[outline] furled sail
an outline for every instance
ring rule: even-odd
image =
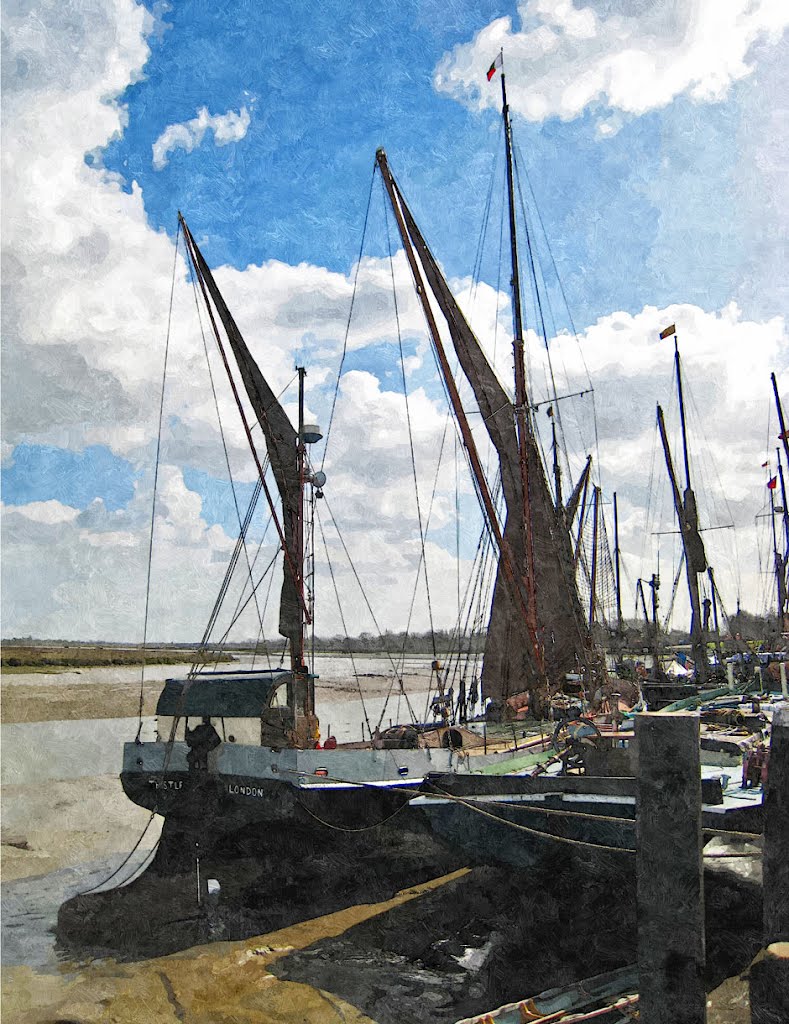
[[[544,648],[546,676],[552,684],[588,660],[582,613],[575,584],[569,537],[558,518],[535,440],[530,432],[528,450],[537,607],[538,639]],[[522,486],[514,407],[495,374],[451,292],[398,189],[398,197],[409,234],[431,288],[447,322],[454,347],[464,373],[472,388],[489,435],[499,457],[501,478],[507,511],[504,533],[517,565],[525,565]],[[487,697],[503,699],[531,688],[538,677],[532,642],[525,622],[512,595],[500,563],[496,579],[482,673],[483,694]]]
[[[297,526],[299,515],[300,487],[297,457],[297,432],[263,376],[231,314],[206,263],[187,226],[183,226],[193,253],[197,272],[204,283],[224,327],[248,396],[265,438],[272,469],[282,502],[282,528],[287,548],[280,604],[279,632],[290,640],[292,649],[299,649],[302,626],[302,612],[294,566],[298,565],[298,537]]]

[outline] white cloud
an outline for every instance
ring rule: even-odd
[[[46,501],[35,501],[19,506],[11,506],[18,515],[35,522],[52,525],[71,522],[79,516],[79,510],[63,504],[54,499]],[[10,506],[0,505],[0,510],[5,510]]]
[[[3,132],[4,201],[3,407],[5,452],[24,441],[74,448],[103,443],[142,469],[129,507],[112,513],[99,500],[80,513],[53,500],[3,508],[4,627],[10,634],[139,639],[151,501],[151,472],[174,252],[169,237],[150,228],[139,186],[127,194],[113,176],[83,159],[124,129],[125,113],[115,98],[145,67],[150,17],[130,0],[116,0],[79,14],[61,4],[43,8],[37,20],[9,14]],[[606,316],[583,332],[580,341],[596,387],[603,480],[620,493],[623,543],[639,574],[656,398],[670,395],[671,342],[657,342],[658,329],[676,320],[708,440],[697,462],[715,454],[721,478],[703,489],[715,502],[726,494],[743,530],[750,530],[764,490],[759,471],[767,429],[769,370],[788,371],[783,322],[746,322],[734,305],[717,312],[681,305]],[[177,266],[155,538],[153,638],[194,639],[209,612],[233,543],[219,526],[208,526],[199,497],[183,485],[183,466],[192,465],[222,477],[224,466],[193,300],[182,260]],[[327,467],[327,501],[337,515],[383,626],[404,625],[420,554],[404,406],[393,358],[394,379],[354,369],[342,380]],[[272,261],[244,269],[218,268],[215,277],[276,392],[293,378],[294,353],[303,353],[309,368],[307,402],[325,428],[328,412],[320,386],[332,381],[339,361],[356,268],[346,275],[310,265],[294,267]],[[365,259],[361,266],[348,346],[351,353],[396,342],[389,261]],[[426,373],[416,379],[410,401],[422,513],[426,520],[446,416],[442,404],[424,389]],[[511,375],[509,301],[483,284],[475,292],[474,321],[490,349],[498,325],[497,370],[505,382]],[[401,330],[417,346],[408,368],[418,375],[426,356],[424,327],[401,253],[394,259]],[[454,615],[456,581],[453,556],[428,537],[427,551],[437,623],[447,625]],[[253,468],[217,359],[213,361],[234,475],[249,480]],[[567,5],[553,7],[554,31],[583,51],[601,20]],[[563,412],[576,473],[584,456],[580,438],[591,439],[590,398]],[[441,470],[432,522],[435,529],[453,527],[454,471],[450,460]],[[566,364],[568,391],[586,384],[576,339],[563,337],[552,343],[556,364]],[[350,597],[347,622],[353,633],[372,626],[332,540],[340,584]],[[742,548],[744,604],[752,606],[761,591],[753,544]],[[319,631],[341,629],[325,573],[320,578]],[[541,346],[530,340],[536,398],[544,397]],[[452,282],[464,305],[470,303],[469,282]],[[422,590],[415,620],[422,629],[427,619]],[[247,617],[239,632],[254,635],[254,623]]]
[[[629,0],[522,0],[518,7],[521,27],[516,29],[509,17],[497,19],[479,31],[472,41],[456,46],[438,65],[434,78],[436,89],[479,109],[500,104],[499,89],[485,80],[485,71],[503,46],[510,106],[528,120],[540,122],[552,117],[570,121],[589,109],[602,109],[625,115],[637,115],[665,107],[683,92],[700,102],[720,101],[733,83],[754,71],[748,57],[758,41],[777,42],[789,22],[789,8],[780,0],[686,0],[680,3],[633,3]],[[621,121],[610,117],[600,121],[600,135],[614,135]]]
[[[168,154],[177,149],[183,149],[187,152],[191,152],[201,144],[207,131],[213,131],[215,145],[220,146],[239,141],[245,137],[251,121],[250,114],[246,107],[242,107],[238,113],[230,110],[224,114],[210,115],[206,106],[198,110],[196,117],[184,122],[168,125],[152,145],[153,167],[159,171],[168,164]]]

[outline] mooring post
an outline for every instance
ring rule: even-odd
[[[728,686],[729,690],[733,692],[735,688],[734,673],[734,666],[732,663],[728,663],[726,667],[727,669],[727,674]]]
[[[779,673],[782,696],[784,700],[789,699],[789,691],[787,688],[787,675],[785,662],[779,662]]]
[[[751,1012],[753,1024],[784,1024],[789,1018],[789,858],[787,849],[789,833],[789,705],[782,705],[773,714],[768,774],[764,796],[763,905],[764,949],[752,966],[750,973]]]
[[[704,909],[702,851],[699,715],[688,713],[644,713],[635,717],[638,757],[636,840],[639,996],[641,1024],[704,1024],[706,1018]]]

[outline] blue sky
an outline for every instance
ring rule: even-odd
[[[586,330],[620,317],[611,330],[650,319],[644,310],[693,306],[713,320],[732,302],[740,308],[733,320],[763,325],[787,312],[782,105],[787,86],[786,40],[779,42],[781,19],[762,2],[698,29],[676,8],[658,4],[641,16],[625,2],[531,3],[406,1],[385,8],[366,2],[152,5],[147,25],[131,0],[118,0],[98,16],[43,7],[39,13],[42,58],[35,60],[35,30],[11,13],[4,102],[10,139],[15,127],[26,160],[39,145],[42,173],[8,177],[6,209],[20,211],[20,241],[8,245],[28,284],[39,277],[45,298],[31,298],[28,311],[4,313],[7,374],[20,365],[31,381],[6,391],[2,485],[5,506],[55,501],[83,511],[98,497],[109,512],[124,512],[150,463],[152,436],[132,439],[135,404],[158,388],[155,371],[133,369],[134,332],[157,330],[162,309],[146,295],[143,277],[127,282],[140,311],[123,320],[96,308],[102,293],[119,287],[82,277],[85,253],[144,254],[138,273],[166,262],[160,232],[174,238],[177,210],[183,211],[210,264],[245,270],[274,261],[347,276],[358,253],[376,149],[382,145],[423,232],[450,277],[471,275],[490,178],[501,144],[498,76],[488,86],[483,75],[503,42],[520,166],[533,190],[568,301],[569,317],[551,288],[556,327]],[[184,485],[202,499],[202,521],[232,530],[236,515],[218,471],[186,462]],[[391,342],[370,343],[349,355],[345,370],[368,370],[388,392],[401,390]],[[657,59],[641,78],[631,68],[624,92],[614,82],[622,54],[655,44]],[[67,172],[54,183],[60,152],[74,155],[96,173],[73,198]],[[481,278],[490,285],[507,281],[497,266],[498,207],[491,214]],[[90,219],[91,189],[100,189],[117,221],[109,241]],[[385,254],[381,199],[376,191],[365,255]],[[322,342],[320,318],[314,331],[295,330],[276,344],[309,354]],[[81,97],[82,107],[56,121],[26,120],[35,109],[58,109],[56,99]],[[80,290],[47,306],[47,283],[73,276]],[[560,40],[554,56],[536,53],[530,31],[541,26]],[[56,343],[75,385],[74,396],[41,345]],[[601,59],[606,69],[598,95],[576,102],[577,90],[594,77]],[[324,421],[334,382],[330,374],[311,398]],[[53,233],[47,250],[41,228],[25,233],[26,203]],[[190,144],[167,148],[157,166],[152,149],[162,137],[189,138]],[[633,333],[613,337],[601,364],[612,374],[618,345]],[[411,381],[437,396],[428,361]],[[645,390],[653,370],[629,368],[625,373]],[[416,354],[412,325],[403,331],[407,356]],[[529,101],[546,96],[545,114],[536,117]],[[262,275],[253,287],[275,287],[273,275]],[[549,258],[539,229],[536,244],[541,260]],[[697,78],[682,79],[688,62],[699,68]],[[122,359],[111,356],[119,337],[126,346]],[[30,310],[40,310],[41,323],[29,328]],[[57,57],[62,81],[48,74]],[[126,200],[111,198],[116,179]],[[41,254],[29,252],[40,234]],[[624,11],[623,29],[610,27]],[[439,534],[449,549],[451,529]]]
[[[433,68],[445,52],[500,14],[517,15],[513,4],[452,4],[406,2],[388,7],[386,18],[377,16],[377,5],[334,3],[260,5],[252,19],[245,5],[175,4],[165,17],[171,27],[154,41],[143,79],[125,91],[129,127],[102,155],[106,167],[142,185],[149,222],[173,234],[180,206],[213,265],[228,263],[239,268],[268,259],[313,263],[345,272],[357,254],[375,149],[382,144],[431,244],[451,275],[469,274],[473,262],[484,194],[499,139],[496,111],[472,112],[433,89]],[[561,264],[562,276],[576,321],[584,325],[616,308],[634,312],[649,302],[662,305],[677,298],[719,307],[731,296],[741,264],[743,220],[751,215],[730,186],[741,153],[734,141],[758,83],[750,77],[732,86],[724,101],[702,106],[682,96],[665,108],[628,121],[613,138],[598,138],[594,111],[566,123],[554,117],[540,125],[517,123],[518,145]],[[193,152],[174,151],[162,171],[153,168],[150,147],[167,125],[187,121],[205,103],[213,114],[247,106],[252,120],[245,139],[224,148],[205,143]],[[692,237],[709,257],[700,266]],[[760,312],[771,312],[769,296],[763,296]],[[484,86],[498,95],[498,80]],[[702,193],[687,186],[702,182]]]

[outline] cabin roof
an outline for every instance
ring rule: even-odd
[[[156,715],[190,717],[207,715],[214,717],[257,718],[268,703],[273,690],[291,677],[287,670],[261,673],[229,673],[189,679],[168,679],[157,701]]]

